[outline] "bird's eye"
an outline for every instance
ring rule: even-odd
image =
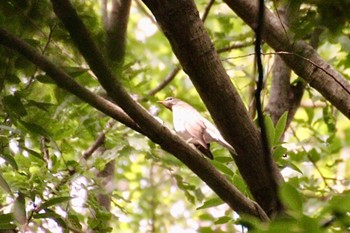
[[[170,101],[174,99],[172,97],[168,97],[167,99],[166,97],[166,101]]]

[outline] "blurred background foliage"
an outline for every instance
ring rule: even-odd
[[[278,218],[269,224],[263,224],[244,216],[239,217],[220,201],[213,192],[176,159],[163,151],[156,145],[119,123],[109,123],[109,118],[67,92],[58,88],[48,76],[27,60],[13,51],[0,46],[0,229],[18,229],[29,232],[226,232],[241,232],[249,229],[253,232],[344,232],[350,228],[349,158],[350,146],[350,122],[313,89],[307,87],[301,106],[284,136],[282,144],[279,140],[285,126],[282,118],[279,126],[273,126],[271,119],[266,117],[270,141],[274,149],[274,156],[287,182],[281,189],[281,197],[288,209],[289,216]],[[173,69],[179,65],[167,41],[142,3],[137,0],[132,2],[128,29],[125,62],[120,72],[124,86],[153,114],[163,120],[165,125],[171,127],[171,114],[155,102],[168,96],[176,96],[189,102],[209,118],[209,115],[187,76],[181,69],[170,84],[154,95],[149,92],[157,87]],[[54,15],[50,2],[46,0],[1,0],[0,5],[0,26],[20,37],[62,68],[80,83],[96,93],[104,92],[75,47],[60,21]],[[289,23],[294,38],[310,41],[313,30],[319,30],[319,54],[350,80],[350,52],[349,1],[292,0],[287,2],[292,11]],[[204,23],[228,73],[248,108],[250,104],[256,76],[253,53],[254,32],[221,1],[216,1]],[[100,1],[85,1],[73,0],[73,4],[99,46],[104,51],[105,38]],[[227,151],[215,144],[212,149],[216,159],[211,163],[223,173],[244,193],[250,195]],[[89,158],[84,158],[84,154],[103,130],[107,133],[104,145]],[[109,162],[115,160],[115,171],[113,179],[107,182],[96,175]],[[265,103],[268,99],[273,55],[265,55],[264,60],[266,76]],[[104,209],[98,202],[99,194],[108,194],[111,198],[111,211]],[[282,2],[276,1],[266,1],[267,6],[274,12]],[[209,1],[196,0],[201,15],[205,10]],[[263,52],[273,52],[266,44]]]

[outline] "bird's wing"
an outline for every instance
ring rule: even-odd
[[[199,116],[201,115],[197,114],[191,117],[191,119],[185,122],[185,127],[186,131],[190,134],[193,140],[193,143],[198,143],[204,147],[204,148],[208,148],[207,144],[208,144],[204,139],[205,125],[204,123]]]
[[[209,121],[203,117],[202,116],[202,120],[205,125],[205,129],[204,138],[206,143],[210,143],[211,141],[215,141],[221,145],[225,147],[233,153],[237,154],[236,153],[236,152],[232,146],[224,139],[217,128]]]
[[[204,139],[205,125],[201,118],[201,115],[192,107],[188,105],[184,106],[177,106],[173,107],[173,118],[174,127],[175,131],[179,133],[179,135],[183,137],[184,140],[190,140],[189,142],[195,144],[199,144],[205,148],[208,148],[207,144]]]

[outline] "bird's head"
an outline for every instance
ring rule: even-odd
[[[168,97],[164,100],[160,101],[157,102],[163,105],[167,108],[171,110],[172,110],[172,107],[180,102],[182,102],[178,99],[173,97]]]

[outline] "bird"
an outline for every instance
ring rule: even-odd
[[[222,136],[217,128],[208,120],[201,115],[196,109],[186,102],[174,97],[167,97],[166,99],[158,102],[163,105],[167,108],[172,111],[173,117],[173,123],[174,129],[179,136],[187,142],[195,145],[198,150],[210,159],[214,159],[213,155],[210,150],[210,143],[214,141],[218,143],[222,146],[226,148],[232,153],[236,155],[237,154],[235,150]]]

